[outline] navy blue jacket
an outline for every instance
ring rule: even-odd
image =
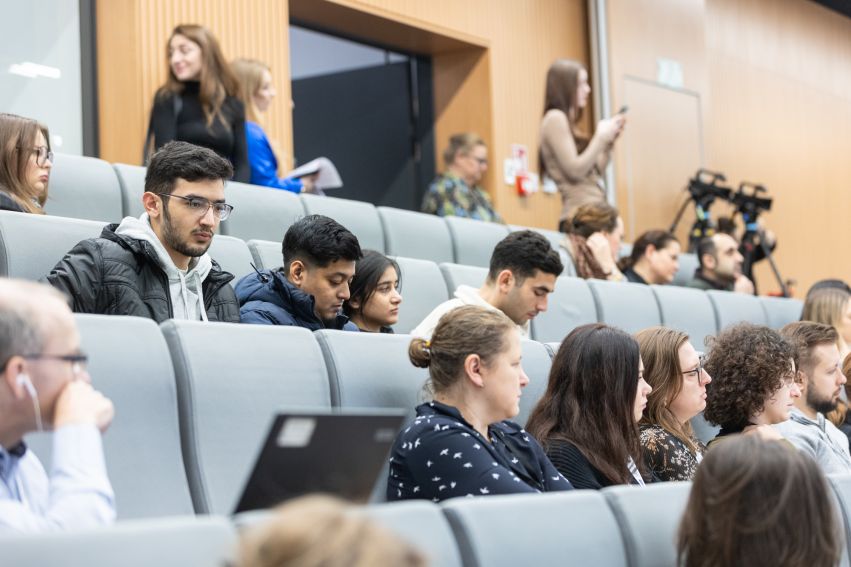
[[[333,325],[328,325],[317,317],[314,310],[314,298],[301,290],[287,280],[281,270],[266,270],[250,274],[242,278],[238,283],[235,290],[240,307],[241,323],[294,326],[303,327],[313,331],[327,328],[350,331],[358,331],[357,326],[344,315],[338,314]]]

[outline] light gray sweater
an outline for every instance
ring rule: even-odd
[[[779,433],[801,451],[811,456],[821,467],[825,474],[831,474],[836,473],[847,474],[851,473],[851,457],[847,442],[842,446],[838,440],[845,438],[842,433],[819,412],[816,420],[810,419],[797,409],[792,409],[790,420],[774,425]]]

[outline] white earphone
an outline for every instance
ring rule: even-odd
[[[27,392],[31,399],[33,406],[37,430],[39,431],[43,431],[43,427],[40,409],[40,405],[35,387],[28,375],[23,373],[19,373],[16,378],[17,384],[23,387]]]

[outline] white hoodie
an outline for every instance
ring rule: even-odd
[[[135,239],[145,241],[151,244],[157,255],[159,265],[167,275],[173,315],[174,319],[197,320],[208,321],[204,303],[202,285],[212,268],[212,262],[208,253],[192,259],[187,271],[178,269],[153,230],[147,213],[143,213],[138,219],[133,217],[125,217],[114,233]]]
[[[479,289],[466,285],[459,285],[454,294],[455,298],[440,304],[414,329],[409,333],[413,336],[430,339],[437,324],[442,316],[453,309],[466,305],[474,305],[497,311],[498,309],[484,300],[479,293]],[[517,325],[518,330],[523,338],[530,338],[530,324],[528,321],[523,325]]]

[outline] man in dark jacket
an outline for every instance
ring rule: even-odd
[[[68,295],[70,305],[75,312],[141,316],[160,322],[170,318],[208,321],[239,322],[239,308],[230,282],[234,276],[224,271],[207,253],[216,229],[233,209],[224,199],[224,182],[233,175],[230,163],[210,150],[182,142],[171,142],[154,154],[147,169],[143,202],[146,212],[139,218],[125,217],[120,224],[106,226],[100,237],[81,241],[60,261],[46,278],[47,282]]]
[[[357,331],[357,327],[341,314],[342,303],[350,298],[349,285],[355,273],[356,261],[363,257],[357,238],[344,227],[329,217],[312,214],[299,220],[286,231],[282,247],[284,267],[277,270],[267,270],[246,276],[236,285],[236,294],[239,300],[241,317],[244,323],[298,326],[311,330],[330,329]]]

